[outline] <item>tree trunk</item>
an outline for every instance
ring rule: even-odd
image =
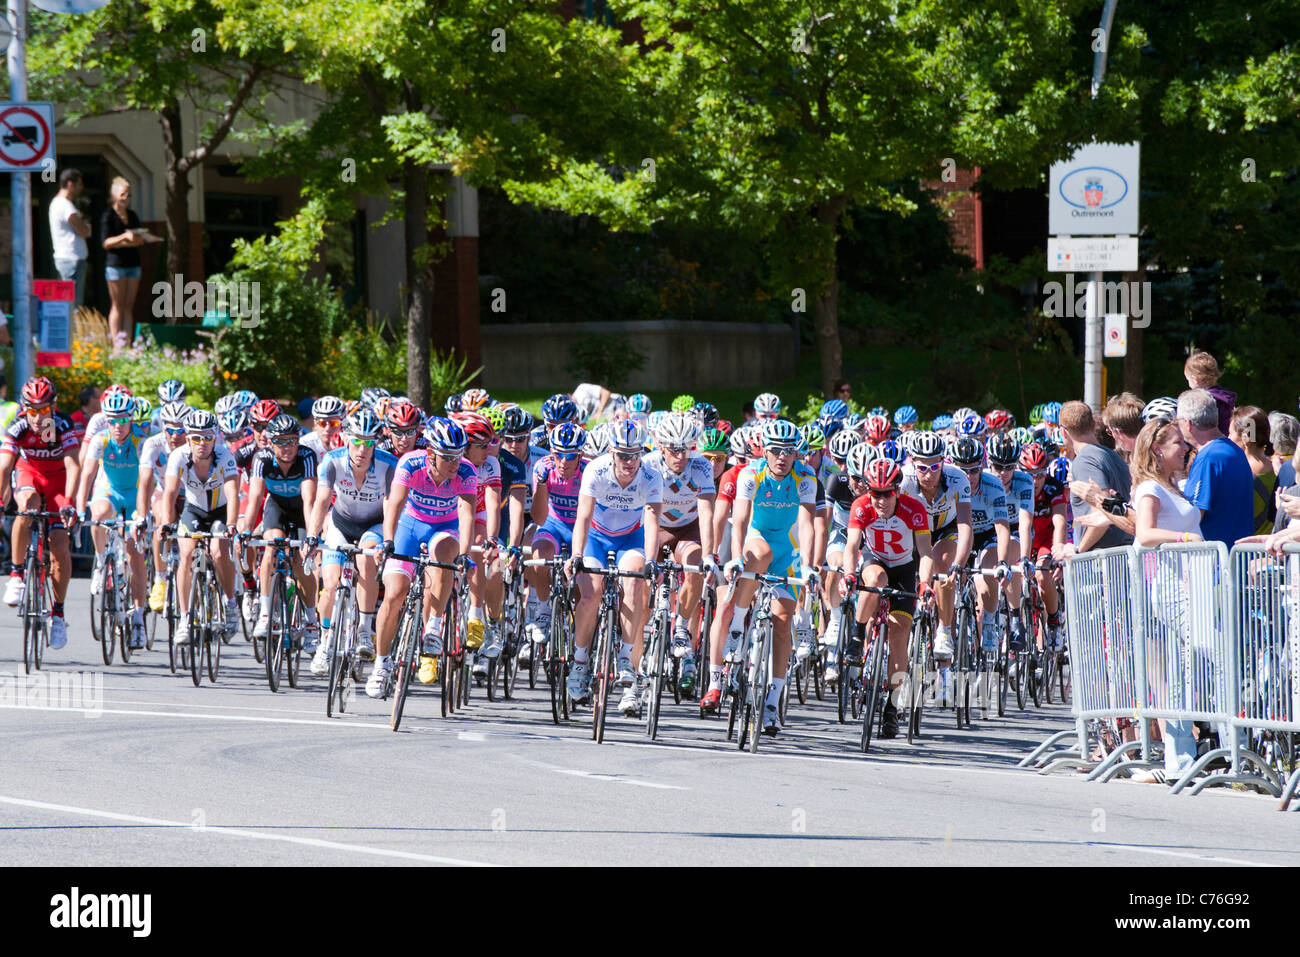
[[[165,205],[167,240],[167,282],[179,274],[182,278],[181,283],[198,277],[187,277],[189,262],[189,237],[188,196],[190,189],[187,166],[184,161],[180,104],[174,100],[161,111],[160,118],[163,133],[165,164],[164,169],[166,194]],[[168,323],[175,324],[179,317],[168,315]]]
[[[827,240],[826,259],[821,265],[827,284],[813,299],[814,332],[818,353],[822,389],[824,397],[832,397],[833,382],[842,377],[842,347],[838,324],[838,296],[837,251],[839,220],[846,206],[847,198],[840,196],[816,210],[816,218]]]
[[[429,409],[431,395],[430,378],[432,295],[433,279],[427,251],[429,239],[427,225],[429,201],[429,174],[426,165],[408,159],[403,162],[405,216],[404,229],[407,286],[408,290],[407,319],[407,358],[408,368],[407,393],[412,402],[420,408]]]

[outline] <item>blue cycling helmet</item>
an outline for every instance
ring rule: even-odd
[[[906,405],[897,409],[892,420],[898,425],[904,425],[916,423],[918,420],[918,414],[916,409],[910,405]]]
[[[233,409],[241,408],[237,394],[232,393],[224,396],[217,399],[213,407],[214,413],[220,416],[224,413]],[[168,401],[180,401],[178,400],[165,400],[164,405]]]
[[[546,450],[549,449],[549,434],[544,424],[538,424],[530,431],[530,445]]]
[[[425,437],[432,451],[448,455],[464,453],[468,443],[466,435],[462,427],[457,423],[447,418],[439,417],[431,417],[425,427]]]
[[[635,419],[625,418],[609,424],[610,446],[612,450],[625,453],[643,452],[647,439],[646,429],[642,423]]]
[[[1062,455],[1054,459],[1048,466],[1048,472],[1050,476],[1054,478],[1064,486],[1068,481],[1068,476],[1070,461],[1067,457]]]
[[[101,409],[107,417],[134,416],[136,407],[134,397],[126,392],[116,391],[104,394],[101,403]]]
[[[551,424],[562,422],[576,422],[579,417],[578,407],[570,395],[559,393],[548,398],[541,406],[541,416],[546,423]]]
[[[587,440],[587,430],[575,423],[565,422],[555,426],[549,433],[550,448],[553,452],[568,453],[581,453]]]
[[[879,416],[888,420],[890,417],[890,411],[883,406],[879,405],[870,409],[869,416]]]
[[[932,431],[938,431],[951,428],[953,424],[952,416],[947,414],[942,414],[935,417],[931,424]]]
[[[876,449],[877,457],[890,459],[901,466],[907,457],[906,451],[901,447],[897,441],[890,439],[877,444]]]
[[[762,438],[764,450],[774,450],[797,449],[803,440],[802,436],[797,427],[790,421],[783,419],[771,419],[765,421],[762,428]]]
[[[164,381],[156,388],[159,401],[164,404],[175,401],[183,400],[186,395],[186,386],[180,380],[172,378]]]
[[[834,399],[824,402],[819,411],[819,417],[828,417],[834,419],[841,419],[849,414],[849,408],[846,402],[840,399]]]
[[[235,393],[240,408],[249,409],[259,401],[257,394],[251,390],[245,389]]]
[[[820,427],[823,433],[828,440],[844,428],[843,418],[834,417],[823,415],[815,420],[815,424]]]
[[[218,415],[218,424],[223,434],[228,435],[242,434],[248,428],[249,420],[247,410],[240,408],[230,408]]]
[[[627,407],[629,412],[635,415],[648,415],[652,410],[652,403],[649,397],[644,394],[638,393],[629,397],[627,401]]]
[[[1055,425],[1059,423],[1059,417],[1062,407],[1061,402],[1052,402],[1045,405],[1043,412],[1043,418],[1045,422]]]
[[[974,438],[982,438],[987,431],[987,425],[983,417],[976,414],[965,417],[958,425],[957,430],[959,435]]]

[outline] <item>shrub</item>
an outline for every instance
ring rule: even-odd
[[[803,426],[817,419],[822,406],[827,400],[816,393],[810,393],[807,398],[802,408],[797,412],[793,414],[793,420]],[[851,412],[865,416],[868,409],[851,398],[848,403]]]
[[[614,392],[622,392],[631,373],[645,368],[649,358],[633,345],[630,338],[624,334],[586,334],[575,340],[570,349],[571,360],[565,370],[582,380],[600,384]]]
[[[364,324],[345,329],[342,334],[326,343],[320,371],[320,384],[315,391],[327,388],[340,397],[356,397],[366,387],[379,386],[395,394],[405,394],[407,390],[407,365],[404,330],[388,320],[368,318]],[[442,408],[448,395],[466,390],[481,370],[467,371],[467,360],[450,352],[445,354],[433,351],[430,358],[431,408],[437,410]]]
[[[58,390],[60,407],[67,411],[75,411],[78,395],[84,386],[93,385],[102,389],[113,383],[125,385],[135,393],[155,402],[157,385],[165,379],[175,378],[186,384],[188,403],[211,408],[219,394],[243,387],[230,378],[214,379],[212,358],[205,347],[188,350],[178,350],[170,346],[160,347],[146,335],[129,347],[119,346],[110,350],[105,338],[78,339],[73,342],[71,367],[37,367],[37,374],[48,377]]]

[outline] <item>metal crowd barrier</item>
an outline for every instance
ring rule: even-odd
[[[1283,768],[1296,761],[1295,742],[1300,728],[1300,546],[1287,546],[1285,559],[1268,556],[1260,545],[1226,547],[1214,542],[1163,546],[1158,549],[1123,547],[1073,556],[1065,568],[1066,625],[1074,690],[1071,705],[1075,728],[1054,735],[1019,764],[1046,772],[1064,767],[1089,768],[1089,779],[1107,781],[1123,771],[1164,763],[1163,751],[1171,748],[1182,757],[1173,792],[1240,783],[1281,796],[1284,808],[1300,785],[1300,769],[1283,784]],[[1091,757],[1093,740],[1125,719],[1133,719],[1136,740],[1118,743],[1101,761]],[[1217,732],[1218,746],[1197,758],[1193,722]],[[1151,719],[1164,720],[1164,741],[1157,746],[1150,738]],[[1216,761],[1227,768],[1203,775]],[[1050,750],[1072,739],[1072,747]]]

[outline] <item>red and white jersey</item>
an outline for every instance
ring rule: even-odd
[[[738,480],[740,473],[744,468],[744,464],[739,464],[731,467],[726,471],[717,483],[717,493],[720,500],[729,503],[733,503],[736,497]]]
[[[33,429],[25,415],[20,414],[5,431],[0,446],[0,452],[9,453],[38,471],[49,473],[57,473],[65,470],[64,457],[70,450],[74,452],[78,447],[77,433],[70,419],[56,411],[41,420],[40,428]]]
[[[910,495],[900,494],[893,516],[882,518],[873,506],[869,495],[862,495],[854,501],[850,513],[849,528],[862,530],[864,549],[890,567],[905,565],[913,560],[915,553],[915,535],[930,533],[928,515],[925,504]]]

